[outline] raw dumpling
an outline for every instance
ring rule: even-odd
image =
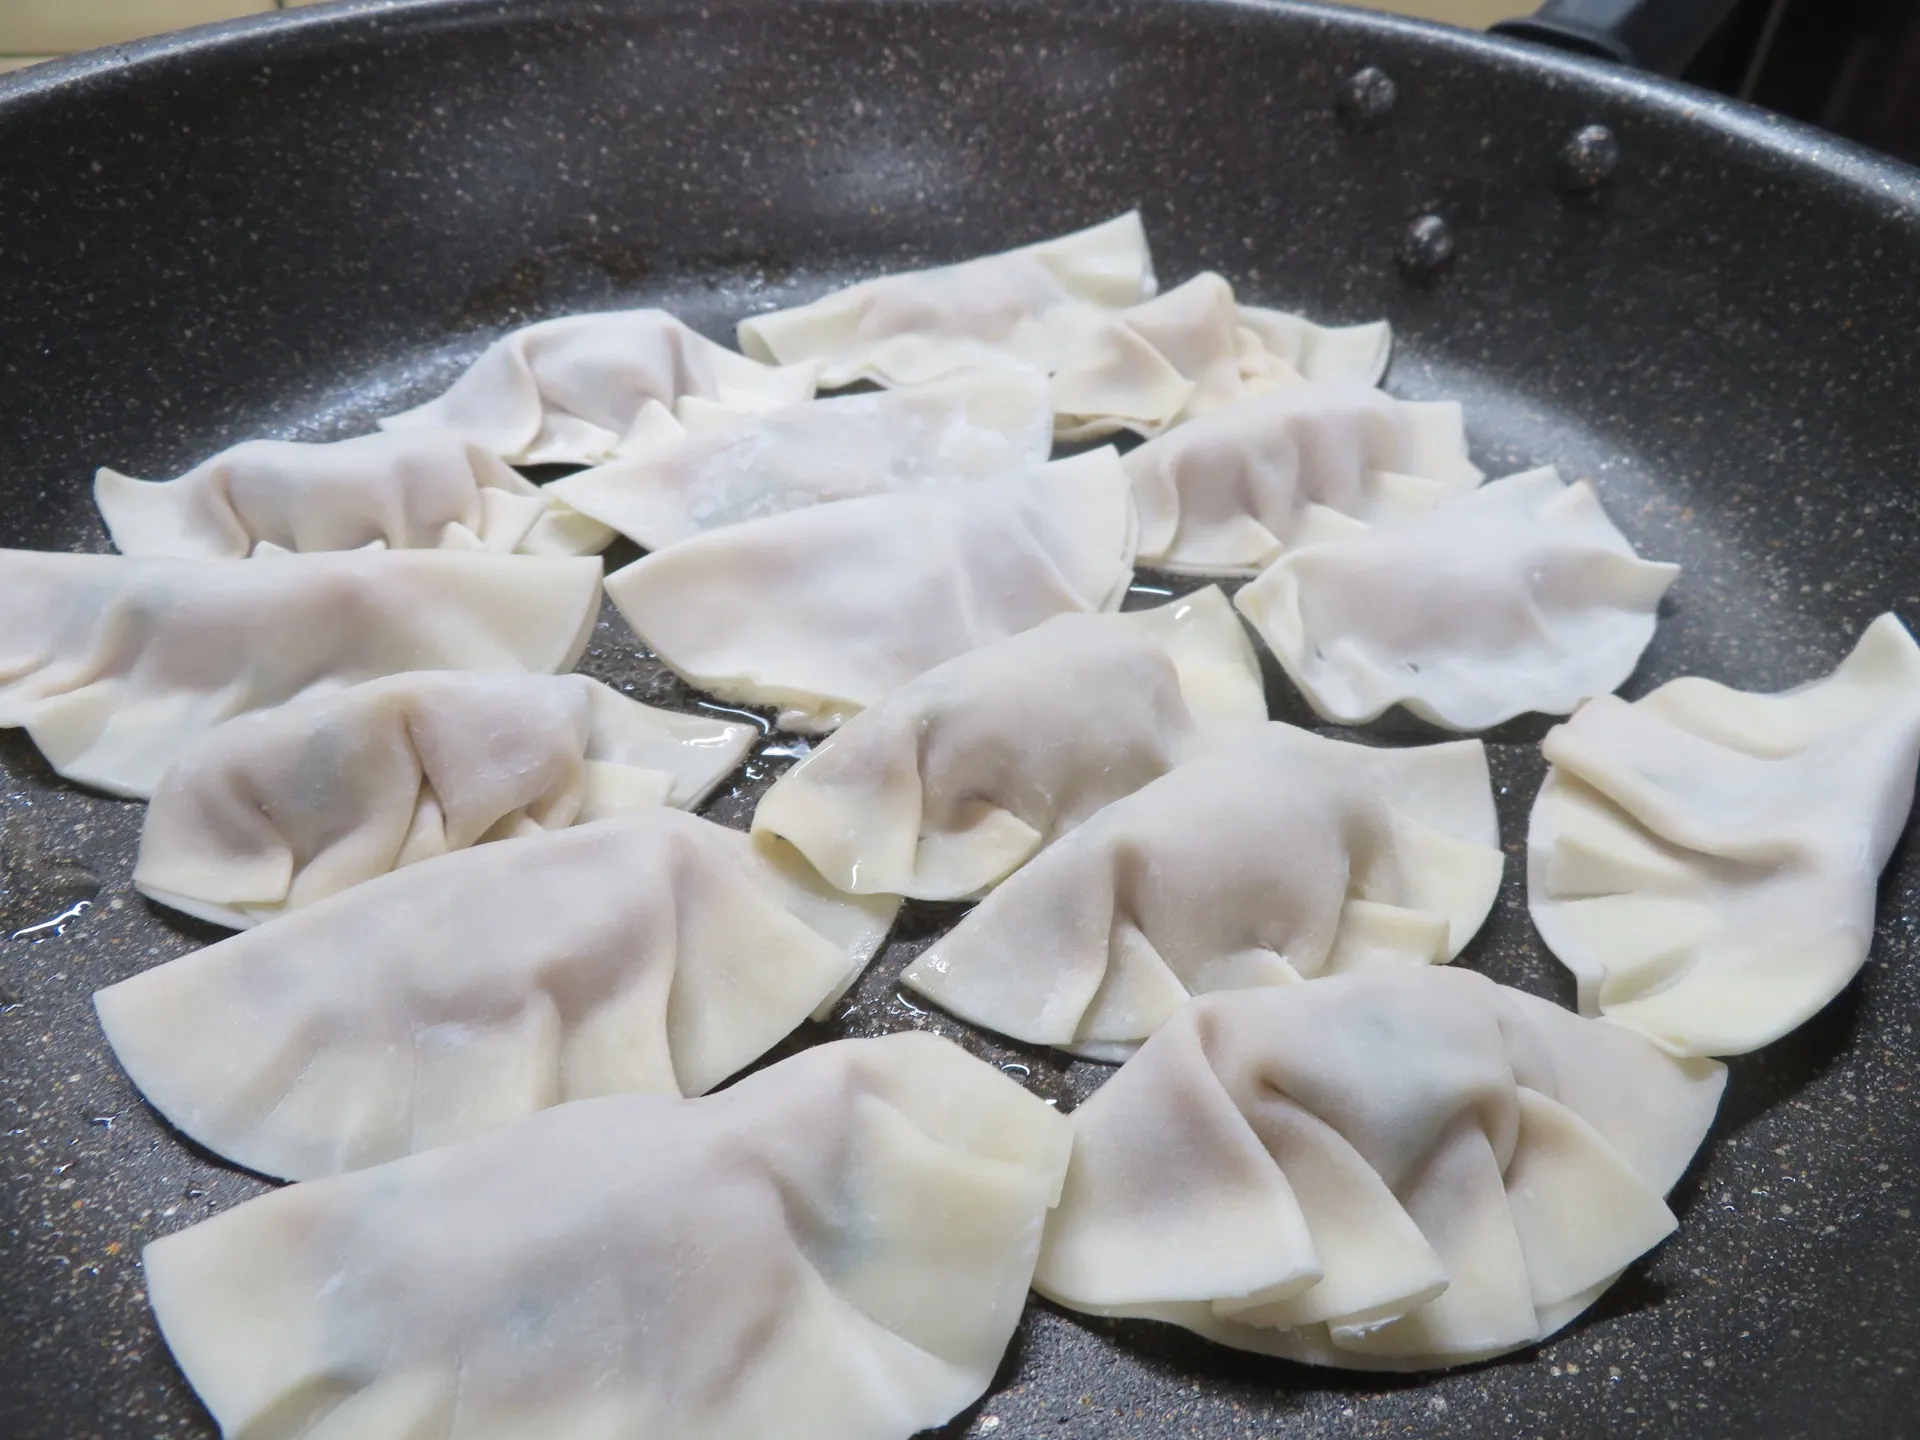
[[[120,795],[149,796],[168,764],[214,725],[241,714],[377,677],[417,669],[555,673],[571,669],[583,651],[599,610],[600,561],[422,551],[320,553],[236,562],[0,550],[0,726],[23,726],[58,773]]]
[[[628,1096],[575,1102],[470,1143],[270,1194],[148,1246],[142,1258],[150,1299],[169,1347],[226,1436],[301,1436],[308,1440],[493,1440],[509,1436],[683,1440],[901,1440],[943,1423],[986,1390],[1020,1317],[1047,1210],[1056,1200],[1073,1133],[1066,1119],[948,1041],[920,1033],[814,1047],[711,1097]]]
[[[1232,608],[1217,588],[1209,587],[1156,609],[1125,614],[1065,615],[937,666],[854,718],[772,787],[757,805],[753,829],[790,841],[825,878],[842,890],[948,900],[978,893],[1000,881],[1045,845],[1200,750],[1268,719],[1257,659]]]
[[[814,366],[775,368],[757,363],[704,338],[663,310],[642,309],[563,316],[516,330],[491,344],[444,394],[426,404],[380,421],[382,429],[433,428],[455,431],[511,463],[592,463],[611,456],[651,402],[671,408],[687,397],[742,411],[766,410],[808,399],[814,392]]]
[[[805,306],[744,319],[737,330],[741,349],[755,359],[788,365],[819,360],[821,386],[833,389],[866,379],[890,386],[920,384],[972,370],[1017,367],[1053,372],[1081,351],[1111,314],[1153,296],[1156,285],[1147,239],[1137,211],[1060,238],[953,265],[885,276],[849,287]]]
[[[1085,347],[1054,375],[1051,390],[1057,432],[1063,439],[1085,439],[1126,429],[1150,436],[1253,395],[1308,379],[1375,385],[1387,368],[1392,334],[1386,321],[1333,329],[1281,312],[1237,305],[1231,284],[1211,271],[1109,319]]]
[[[527,544],[550,505],[541,491],[482,447],[453,433],[417,430],[369,435],[323,444],[263,440],[234,445],[174,480],[148,483],[102,468],[95,480],[95,498],[114,544],[123,554],[215,559],[245,559],[259,546],[294,552],[371,548],[512,551]]]
[[[1061,614],[1116,609],[1131,580],[1136,518],[1127,478],[1114,452],[1102,449],[1001,481],[845,500],[776,515],[699,535],[637,561],[607,578],[606,590],[647,647],[688,682],[734,702],[778,708],[783,728],[825,732],[939,663]]]
[[[737,765],[758,733],[757,727],[646,707],[587,677],[410,672],[302,699],[220,724],[189,746],[160,780],[145,820],[134,884],[155,899],[213,923],[243,928],[416,861],[488,841],[566,827],[630,809],[662,804],[693,808]]]
[[[1677,1223],[1663,1201],[1709,1130],[1726,1078],[1717,1062],[1675,1060],[1630,1031],[1591,1021],[1465,970],[1440,969],[1395,976],[1358,976],[1192,1001],[1074,1114],[1075,1148],[1061,1203],[1049,1225],[1035,1287],[1052,1300],[1086,1312],[1167,1320],[1224,1344],[1314,1364],[1411,1371],[1467,1363],[1538,1342],[1572,1320]]]
[[[668,808],[434,857],[98,991],[94,1002],[109,1041],[134,1083],[174,1125],[205,1147],[258,1172],[297,1179],[360,1168],[481,1133],[566,1100],[633,1091],[704,1092],[756,1058],[846,989],[881,941],[899,902],[841,897],[831,938],[806,923],[822,892],[788,903],[796,879],[745,835]]]
[[[1873,934],[1877,880],[1906,824],[1920,755],[1920,649],[1895,615],[1877,619],[1839,669],[1820,681],[1780,694],[1746,694],[1697,677],[1672,681],[1634,704],[1600,696],[1548,734],[1542,748],[1553,765],[1534,808],[1529,838],[1530,909],[1543,938],[1579,980],[1581,1010],[1638,1029],[1679,1054],[1739,1055],[1777,1039],[1816,1013],[1852,979],[1867,957]]]
[[[1654,633],[1659,601],[1678,574],[1678,566],[1641,560],[1604,513],[1590,484],[1563,485],[1551,467],[1510,476],[1440,504],[1423,516],[1387,522],[1358,534],[1290,551],[1234,599],[1318,714],[1338,724],[1371,721],[1396,703],[1422,718],[1455,731],[1486,728],[1530,711],[1560,714],[1625,682]]]
[[[658,406],[619,459],[552,483],[545,493],[652,550],[705,531],[833,500],[1022,474],[1048,458],[1052,422],[1043,378],[1031,371],[989,372],[917,388],[823,399],[749,417],[701,418],[690,430]]]
[[[1250,576],[1273,562],[1283,551],[1350,533],[1363,523],[1418,516],[1445,498],[1476,488],[1483,476],[1468,460],[1460,406],[1452,402],[1401,402],[1370,386],[1304,382],[1257,395],[1182,425],[1124,456],[1140,515],[1140,564],[1178,572]]]
[[[1021,868],[911,964],[901,982],[959,1017],[1029,1043],[1075,1047],[1092,1058],[1109,1059],[1151,1034],[1192,994],[1287,983],[1339,972],[1414,968],[1447,962],[1478,930],[1496,898],[1503,865],[1484,748],[1477,740],[1390,751],[1346,743],[1277,723],[1184,765],[1098,812]]]

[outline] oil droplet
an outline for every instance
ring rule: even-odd
[[[1617,169],[1621,156],[1618,141],[1610,128],[1600,124],[1589,124],[1576,131],[1561,147],[1556,157],[1555,170],[1556,185],[1561,192],[1570,196],[1589,193],[1602,185]]]
[[[25,941],[35,942],[63,935],[70,924],[92,908],[92,900],[80,900],[61,913],[49,919],[13,932],[7,937],[12,941]]]
[[[1392,111],[1397,99],[1397,86],[1390,76],[1378,66],[1368,65],[1356,71],[1341,82],[1335,97],[1335,113],[1348,127],[1356,130],[1369,128],[1384,119]]]
[[[751,722],[758,727],[763,734],[770,733],[773,728],[772,723],[764,717],[751,711],[727,706],[704,700],[694,701],[697,708],[731,716]]]
[[[1440,215],[1426,213],[1410,223],[1396,252],[1396,260],[1405,275],[1415,278],[1431,276],[1445,266],[1453,257],[1456,246],[1450,227]]]

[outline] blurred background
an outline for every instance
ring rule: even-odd
[[[1920,0],[1742,0],[1683,78],[1809,122],[1920,164]],[[310,3],[306,0],[0,0],[0,70],[14,69],[61,54],[129,40],[175,28]],[[1373,7],[1475,29],[1531,10],[1529,0],[1384,0]]]

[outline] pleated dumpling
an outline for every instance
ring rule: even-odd
[[[741,759],[759,732],[755,726],[649,708],[581,675],[502,675],[414,671],[301,699],[220,724],[189,746],[162,777],[147,811],[133,883],[150,897],[216,924],[245,927],[433,855],[503,838],[559,828],[661,803],[692,809]]]
[[[648,648],[689,683],[732,701],[776,708],[783,728],[828,731],[937,664],[1065,613],[1116,609],[1130,583],[1136,526],[1129,482],[1114,452],[1102,449],[1004,480],[839,501],[755,520],[693,537],[631,564],[607,579],[607,592]]]
[[[260,548],[299,552],[361,549],[434,549],[566,553],[545,520],[549,498],[482,446],[448,431],[410,430],[315,444],[258,439],[230,447],[171,481],[146,482],[103,468],[96,474],[95,498],[114,544],[123,554],[215,559],[243,559]]]
[[[765,410],[808,399],[814,394],[815,366],[765,366],[704,338],[664,310],[639,309],[563,316],[515,330],[490,344],[442,396],[379,422],[383,429],[431,428],[456,432],[513,464],[592,463],[611,457],[650,403],[672,408],[685,398],[743,411]]]
[[[1780,694],[1748,694],[1697,677],[1674,680],[1631,705],[1609,695],[1590,702],[1547,736],[1542,749],[1553,766],[1535,804],[1529,837],[1529,906],[1542,937],[1578,979],[1581,1009],[1643,1032],[1681,1055],[1738,1055],[1772,1042],[1812,1016],[1844,988],[1866,961],[1874,930],[1877,881],[1907,822],[1920,752],[1920,647],[1891,613],[1874,621],[1847,659],[1827,677]]]
[[[1229,281],[1208,271],[1166,293],[1113,316],[1053,377],[1051,390],[1057,433],[1064,439],[1087,439],[1127,429],[1148,437],[1256,394],[1308,380],[1374,385],[1385,371],[1391,348],[1391,329],[1385,321],[1347,327],[1324,327],[1293,314],[1239,305]]]
[[[946,1421],[986,1390],[1020,1317],[1048,1209],[1055,1201],[1071,1143],[1070,1123],[996,1070],[932,1035],[903,1034],[814,1047],[711,1097],[630,1096],[578,1102],[537,1115],[497,1134],[362,1173],[293,1186],[151,1243],[142,1256],[149,1295],[168,1346],[226,1436],[299,1435],[314,1440],[670,1437],[674,1440],[902,1440]]]
[[[1456,730],[1483,729],[1528,712],[1567,714],[1586,698],[1610,692],[1628,679],[1654,633],[1659,601],[1678,574],[1678,566],[1641,560],[1603,512],[1590,483],[1567,485],[1549,468],[1509,476],[1442,503],[1422,516],[1383,522],[1360,533],[1290,551],[1234,599],[1319,716],[1339,724],[1368,722],[1396,704],[1437,725]]]
[[[1049,1225],[1035,1288],[1058,1303],[1087,1312],[1165,1320],[1225,1344],[1317,1365],[1415,1371],[1467,1363],[1539,1342],[1585,1310],[1627,1266],[1676,1228],[1664,1200],[1709,1130],[1726,1078],[1718,1062],[1674,1059],[1632,1031],[1583,1018],[1468,971],[1444,968],[1396,976],[1358,976],[1192,1001],[1074,1114],[1075,1148],[1061,1203]]]
[[[846,989],[883,938],[899,902],[839,896],[743,834],[667,808],[440,856],[378,878],[97,992],[94,1003],[109,1041],[134,1083],[175,1126],[207,1148],[260,1173],[298,1179],[359,1168],[481,1133],[565,1100],[628,1092],[702,1093],[759,1056]]]
[[[1058,369],[1083,348],[1110,315],[1154,295],[1156,284],[1148,242],[1138,212],[1129,212],[1105,223],[1061,237],[956,264],[880,277],[848,287],[807,305],[744,319],[737,329],[742,351],[758,360],[788,365],[819,361],[821,386],[834,389],[866,379],[886,386],[915,385],[981,369],[1029,368],[1045,373]]]
[[[744,417],[689,411],[686,425],[657,406],[619,458],[549,484],[545,493],[648,548],[658,549],[704,531],[834,500],[1022,474],[1048,459],[1052,427],[1044,379],[1033,371],[987,372],[906,390],[846,395]]]
[[[826,879],[842,890],[947,900],[973,895],[999,882],[1052,840],[1206,747],[1264,724],[1268,716],[1257,659],[1230,605],[1214,586],[1153,609],[1123,614],[1065,615],[937,666],[855,717],[776,783],[758,802],[753,829],[788,840]]]
[[[1073,1048],[1094,1058],[1112,1059],[1154,1032],[1194,993],[1290,983],[1335,973],[1416,968],[1446,962],[1479,930],[1496,897],[1503,865],[1484,748],[1476,741],[1376,750],[1273,723],[1239,742],[1213,750],[1102,809],[1012,875],[907,968],[901,983],[964,1019],[1026,1042]]]
[[[206,731],[225,720],[313,693],[414,669],[552,673],[571,669],[584,649],[599,610],[599,559],[485,555],[422,550],[291,555],[241,562],[0,550],[0,726],[23,726],[58,773],[123,796],[149,796],[167,766]]]
[[[1260,394],[1192,420],[1125,455],[1140,515],[1139,564],[1182,573],[1253,575],[1290,549],[1351,533],[1361,524],[1421,515],[1445,498],[1472,490],[1484,477],[1468,460],[1461,408],[1457,403],[1399,401],[1368,385],[1302,382]]]

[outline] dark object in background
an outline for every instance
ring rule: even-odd
[[[1217,267],[1253,302],[1396,326],[1395,393],[1465,401],[1477,462],[1494,474],[1548,461],[1591,479],[1641,553],[1685,566],[1630,696],[1683,673],[1772,690],[1826,673],[1879,611],[1920,612],[1920,176],[1790,122],[1612,67],[1357,11],[1190,0],[420,0],[309,10],[85,56],[0,79],[0,544],[103,550],[88,484],[94,464],[169,475],[249,435],[337,438],[431,394],[501,329],[570,310],[663,303],[706,331],[884,269],[956,259],[1056,234],[1141,204],[1166,278]],[[1838,1001],[1786,1040],[1735,1061],[1720,1120],[1673,1202],[1682,1227],[1567,1331],[1517,1357],[1416,1378],[1319,1371],[1219,1349],[1163,1325],[1101,1322],[1032,1305],[993,1393],[946,1434],[1069,1440],[1348,1440],[1386,1435],[1761,1440],[1913,1437],[1920,1412],[1920,845],[1908,842],[1886,871],[1872,961]],[[61,783],[19,732],[0,732],[0,847],[8,853],[0,946],[0,1435],[7,1440],[193,1440],[213,1433],[150,1326],[138,1247],[264,1188],[179,1140],[129,1088],[98,1033],[90,992],[218,936],[147,905],[128,885],[141,809]],[[1528,925],[1520,853],[1545,724],[1528,720],[1488,736],[1510,866],[1500,906],[1460,963],[1566,1003],[1574,988]],[[858,987],[854,1014],[808,1036],[952,1024],[898,1004],[892,977],[952,912],[917,906]],[[660,704],[691,700],[606,619],[585,668]],[[962,1041],[1069,1105],[1098,1072],[967,1032]],[[780,761],[762,754],[716,810],[737,826]],[[1450,240],[1446,263],[1404,274],[1395,253],[1417,225],[1423,262]],[[1280,718],[1313,723],[1277,677],[1270,694]],[[1368,734],[1401,742],[1432,733],[1388,722]]]
[[[1912,163],[1920,164],[1920,0],[1743,0],[1682,75],[1688,81],[1810,123]]]

